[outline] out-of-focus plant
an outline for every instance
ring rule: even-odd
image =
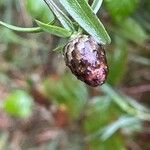
[[[49,99],[53,99],[58,107],[64,106],[69,115],[69,120],[73,121],[74,120],[79,121],[80,117],[82,117],[82,120],[80,126],[83,129],[85,136],[82,142],[84,143],[88,143],[91,149],[115,149],[119,150],[125,148],[125,138],[122,133],[122,132],[126,134],[130,133],[139,132],[142,130],[142,121],[149,120],[150,118],[149,114],[149,110],[145,107],[135,102],[130,98],[126,96],[119,93],[119,91],[113,89],[110,85],[106,84],[102,86],[99,90],[105,94],[102,97],[98,96],[90,98],[85,87],[82,83],[76,82],[75,78],[68,74],[66,74],[58,78],[49,78],[44,81],[43,86],[45,90],[45,94]]]
[[[129,16],[135,11],[138,6],[139,2],[139,0],[122,0],[121,2],[118,0],[105,0],[106,7],[108,11],[112,17],[115,21],[122,21]]]
[[[43,0],[27,0],[26,2],[26,6],[29,13],[34,19],[37,19],[47,23],[48,22],[52,22],[54,20],[54,16],[53,14],[44,2]]]
[[[49,99],[53,99],[58,105],[65,104],[67,108],[69,116],[74,119],[78,119],[80,115],[82,110],[83,110],[84,106],[85,105],[88,98],[88,92],[86,88],[82,83],[76,82],[75,78],[73,78],[69,75],[65,75],[58,79],[55,79],[51,78],[46,80],[44,83],[45,90],[44,90]]]
[[[4,110],[11,115],[15,117],[25,118],[29,117],[32,113],[33,100],[31,96],[26,92],[21,90],[15,90],[17,91],[13,91],[8,97],[5,101],[3,105]]]
[[[105,7],[108,12],[113,23],[110,28],[111,34],[112,32],[113,46],[113,51],[109,53],[110,58],[109,56],[110,72],[108,78],[108,82],[112,85],[116,85],[120,83],[122,80],[126,78],[125,76],[126,72],[128,69],[128,58],[131,56],[128,56],[130,46],[131,48],[134,43],[140,46],[142,46],[149,38],[149,36],[141,25],[141,23],[136,20],[133,14],[134,14],[137,9],[139,9],[140,6],[142,2],[138,0],[131,0],[133,1],[127,0],[123,0],[121,3],[117,0],[104,0]]]

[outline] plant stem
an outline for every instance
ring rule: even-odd
[[[43,31],[40,27],[26,28],[19,27],[8,24],[4,22],[0,21],[0,25],[2,25],[8,28],[9,29],[16,31],[21,32],[33,33],[42,32]]]

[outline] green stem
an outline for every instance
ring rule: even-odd
[[[42,32],[43,31],[40,27],[26,28],[19,27],[5,23],[5,22],[0,21],[0,25],[1,25],[9,29],[20,32],[34,33]]]

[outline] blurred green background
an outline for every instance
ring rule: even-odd
[[[111,37],[112,43],[106,49],[109,67],[109,73],[107,83],[100,87],[94,88],[89,87],[74,77],[65,65],[62,54],[53,51],[62,40],[49,34],[45,33],[29,34],[17,33],[0,26],[0,120],[0,150],[32,150],[36,149],[41,150],[150,150],[150,145],[149,141],[150,137],[150,40],[150,1],[146,0],[104,0],[103,4],[98,14]],[[11,24],[24,27],[36,26],[34,20],[37,19],[47,23],[55,18],[43,0],[0,0],[0,20],[4,21]]]

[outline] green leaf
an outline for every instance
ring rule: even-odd
[[[51,34],[61,37],[66,38],[66,37],[70,37],[71,36],[71,32],[68,30],[61,27],[56,26],[43,23],[37,20],[36,21],[36,22],[40,27],[41,28],[45,31],[50,33]]]
[[[127,101],[126,102],[124,97],[123,97],[117,92],[109,85],[107,84],[103,84],[105,85],[101,86],[101,90],[109,96],[110,96],[111,99],[114,100],[115,103],[124,111],[128,113],[131,113],[133,115],[134,113],[134,116],[136,112],[135,111],[132,107],[130,107]]]
[[[52,12],[48,7],[43,0],[26,0],[26,7],[29,14],[35,19],[37,19],[43,22],[52,22],[55,18]]]
[[[123,21],[123,19],[124,19],[133,13],[137,7],[139,2],[139,0],[121,0],[121,3],[120,0],[105,0],[106,7],[108,11],[112,17],[115,21]]]
[[[122,135],[117,134],[117,135],[112,136],[112,137],[105,141],[104,141],[97,139],[90,142],[89,143],[90,150],[126,150],[125,141]]]
[[[148,38],[148,36],[140,24],[135,20],[131,18],[127,18],[129,19],[125,19],[123,24],[120,24],[120,28],[118,30],[117,28],[117,33],[118,33],[122,36],[136,43],[136,44],[140,44],[139,45],[144,43]]]
[[[119,116],[120,116],[122,112],[113,103],[111,99],[107,96],[100,96],[102,97],[97,97],[90,100],[88,104],[89,104],[86,110],[84,120],[84,132],[89,135],[84,139],[89,143],[91,150],[109,150],[113,149],[117,150],[121,150],[124,145],[122,142],[122,136],[119,134],[118,133],[110,137],[108,140],[104,141],[100,138],[102,133],[103,133],[104,128],[109,124],[112,123],[112,119],[113,120]],[[113,148],[112,146],[113,144]]]
[[[115,85],[119,84],[122,80],[127,70],[128,54],[128,49],[126,41],[117,36],[115,38],[115,43],[116,47],[114,51],[113,50],[113,54],[110,54],[110,60],[109,65],[110,63],[110,69],[108,77],[108,81],[111,85]]]
[[[42,32],[42,29],[40,27],[26,28],[19,27],[8,24],[4,22],[0,21],[0,25],[1,25],[7,28],[15,31],[22,32],[33,33]]]
[[[139,109],[139,106],[138,108],[134,108],[133,105],[131,105],[128,101],[131,99],[128,99],[128,97],[124,95],[119,93],[119,91],[117,91],[110,86],[111,85],[105,84],[102,86],[101,87],[101,91],[102,91],[108,95],[121,109],[130,115],[134,116],[142,120],[150,121],[150,115],[149,111],[147,112],[148,111],[144,111],[144,112]],[[146,108],[145,110],[147,110]]]
[[[92,36],[93,36],[98,43],[105,44],[109,44],[111,42],[110,38],[105,29],[103,25],[98,18],[93,12],[89,5],[88,5],[86,1],[74,0],[60,0],[60,2],[68,12],[79,25]]]
[[[91,6],[92,9],[95,14],[98,12],[102,4],[103,0],[94,0]]]
[[[134,54],[130,54],[130,55],[129,57],[130,61],[140,64],[147,66],[150,66],[150,59],[146,57],[141,56]]]
[[[77,119],[79,116],[88,98],[88,95],[87,90],[84,85],[80,82],[76,82],[78,81],[70,75],[68,74],[66,74],[62,76],[61,77],[56,79],[50,78],[46,80],[45,79],[44,85],[45,91],[48,98],[53,100],[58,104],[60,105],[63,104],[67,107],[68,113],[71,119]]]
[[[136,17],[136,19],[140,24],[140,25],[148,31],[150,32],[150,21],[145,17],[144,19],[143,14],[136,14],[135,19]]]
[[[97,97],[92,99],[91,101],[92,102],[88,104],[85,114],[86,114],[84,121],[84,129],[86,133],[90,134],[88,138],[93,139],[93,134],[91,138],[91,134],[95,133],[96,133],[96,135],[94,134],[94,138],[95,136],[97,137],[98,130],[99,130],[105,126],[107,124],[108,124],[110,117],[110,108],[112,105],[112,103],[108,96],[103,96],[101,97]]]
[[[65,28],[71,31],[75,31],[74,27],[72,23],[72,22],[62,10],[59,10],[61,9],[57,6],[56,1],[50,0],[44,0],[49,7],[54,13],[63,26]]]
[[[145,113],[143,112],[147,113],[150,113],[149,107],[148,109],[145,105],[141,104],[136,100],[135,99],[128,96],[126,96],[126,99],[130,105],[131,106],[136,109],[139,110],[139,111]]]
[[[125,116],[121,116],[118,120],[104,128],[102,133],[101,135],[101,139],[104,141],[111,137],[115,132],[121,128],[128,127],[135,125],[140,124],[140,120],[139,119],[135,117]]]
[[[20,90],[15,90],[17,91],[13,91],[8,97],[5,101],[4,104],[4,110],[11,115],[16,117],[25,118],[29,117],[31,115],[32,111],[33,100],[29,94],[24,91]]]

